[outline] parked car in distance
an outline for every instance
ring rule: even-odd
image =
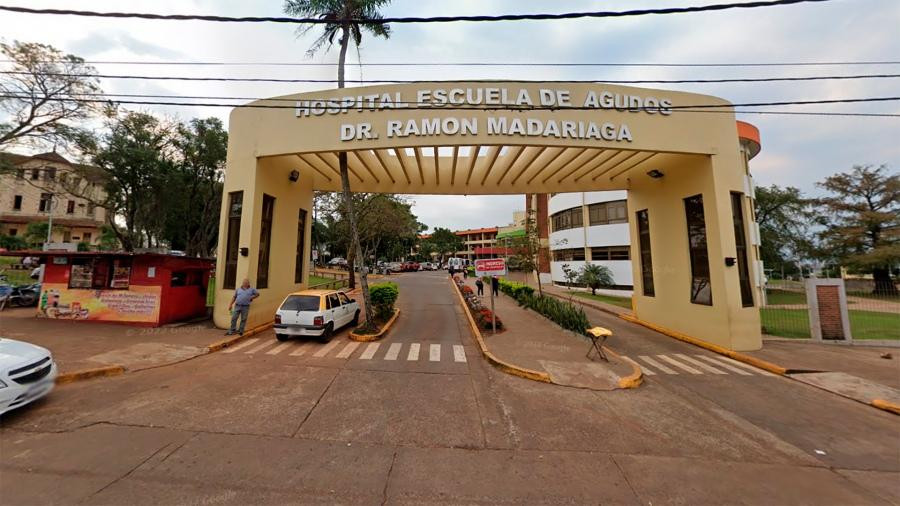
[[[328,290],[305,290],[289,294],[276,312],[274,327],[277,339],[283,341],[295,336],[307,336],[316,337],[323,342],[331,341],[334,331],[348,325],[357,325],[359,320],[360,306],[355,300],[350,298],[342,291]]]
[[[403,264],[402,264],[398,262],[393,262],[388,264],[390,272],[401,272],[403,269]]]
[[[346,268],[348,264],[347,260],[342,257],[333,257],[327,264],[328,266]]]
[[[408,261],[403,263],[402,267],[402,271],[407,272],[414,272],[419,270],[420,268],[420,264],[410,261]]]
[[[47,349],[25,342],[0,337],[0,416],[12,409],[23,406],[47,395],[53,388],[58,371],[51,354]]]
[[[434,270],[433,268],[433,264],[430,262],[424,262],[420,264],[420,269],[423,271],[429,271]]]

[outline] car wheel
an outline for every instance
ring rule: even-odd
[[[324,343],[330,342],[333,337],[333,323],[329,323],[325,328],[322,335],[320,337],[320,341]]]
[[[354,317],[351,322],[351,325],[356,326],[358,325],[359,321],[360,312],[358,309],[355,313]]]
[[[277,340],[281,341],[285,341],[289,339],[289,336],[286,334],[280,334],[276,333],[276,336]]]

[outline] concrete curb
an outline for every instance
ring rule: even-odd
[[[244,332],[244,335],[236,335],[214,342],[206,347],[207,353],[219,351],[230,346],[243,339],[262,332],[270,328],[274,325],[274,320],[273,322],[269,322]]]
[[[59,374],[54,382],[58,385],[61,385],[89,379],[101,377],[109,377],[124,374],[126,368],[121,365],[105,366],[85,369]]]
[[[619,314],[618,317],[630,322],[638,324],[660,333],[688,343],[731,358],[778,375],[785,376],[788,371],[788,369],[766,361],[738,352],[733,351],[672,330],[649,323],[630,315],[623,314]]]
[[[629,363],[631,366],[633,371],[631,375],[620,378],[618,384],[621,389],[631,389],[639,387],[643,381],[643,373],[641,368],[636,363],[623,360],[620,355],[608,347],[604,346],[607,352],[611,354],[623,362]]]
[[[357,334],[353,331],[350,332],[349,336],[351,340],[359,342],[370,342],[379,340],[386,334],[398,317],[400,313],[400,309],[395,307],[393,315],[379,332],[375,334]]]
[[[879,399],[875,399],[870,402],[871,406],[893,413],[900,416],[900,405],[885,400]]]
[[[608,308],[603,307],[592,303],[577,299],[573,297],[571,300],[564,297],[558,294],[547,291],[546,290],[545,294],[552,296],[564,301],[578,304],[597,310],[607,313],[614,316],[618,316],[623,313],[629,311],[623,308],[623,312],[621,313]]]
[[[550,376],[545,372],[537,371],[518,366],[499,359],[493,353],[488,350],[481,333],[462,297],[459,289],[451,277],[449,281],[465,314],[471,330],[477,342],[484,357],[494,366],[506,373],[523,378],[546,383],[552,383]]]

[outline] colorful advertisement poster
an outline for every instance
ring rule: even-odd
[[[158,323],[159,315],[161,286],[142,286],[132,285],[127,289],[107,289],[103,290],[73,289],[62,283],[44,283],[39,306],[39,313],[49,318],[60,319],[152,323]]]

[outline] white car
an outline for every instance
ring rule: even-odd
[[[277,339],[283,341],[293,336],[308,336],[317,337],[324,342],[331,341],[334,331],[347,325],[357,325],[359,320],[360,306],[355,300],[348,297],[344,292],[331,290],[305,290],[289,294],[276,312],[274,327]]]
[[[51,354],[47,349],[28,343],[4,338],[0,338],[0,416],[12,409],[20,407],[47,395],[53,388],[58,371]]]

